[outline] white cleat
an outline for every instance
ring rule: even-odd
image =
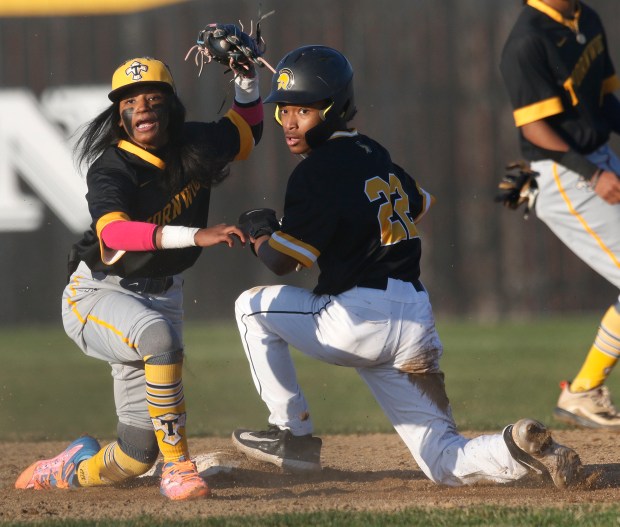
[[[556,487],[560,489],[564,489],[577,483],[581,480],[583,467],[578,455],[573,449],[559,444],[554,441],[550,432],[545,425],[535,420],[526,418],[518,421],[513,425],[508,426],[504,431],[504,439],[513,458],[529,469],[541,475],[550,477]]]

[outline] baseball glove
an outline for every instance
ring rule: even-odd
[[[187,53],[185,60],[190,56],[191,52],[195,50],[195,64],[200,67],[199,76],[205,63],[215,61],[228,67],[226,72],[232,70],[235,74],[244,77],[254,77],[254,65],[262,66],[266,65],[273,69],[262,57],[266,47],[265,43],[260,34],[260,20],[256,27],[256,37],[251,37],[252,29],[249,35],[234,24],[223,24],[215,23],[209,24],[199,32],[196,43]]]
[[[280,228],[280,222],[277,220],[275,210],[267,208],[257,208],[245,212],[240,215],[238,220],[239,228],[253,239],[257,238],[264,235],[270,235]],[[254,255],[256,255],[253,242],[249,245]]]
[[[525,204],[524,217],[526,220],[535,203],[539,190],[536,178],[539,174],[531,169],[528,163],[524,161],[509,163],[505,168],[510,172],[505,174],[498,186],[499,192],[494,199],[495,202],[503,203],[507,207],[514,210],[518,209],[521,205]]]

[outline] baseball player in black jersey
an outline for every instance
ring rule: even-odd
[[[587,5],[576,0],[527,0],[505,44],[500,67],[514,110],[514,119],[519,131],[522,152],[537,176],[538,195],[535,204],[536,215],[575,253],[615,287],[620,288],[620,161],[608,144],[611,132],[620,133],[620,103],[612,92],[620,87],[609,53],[605,32],[599,16]],[[563,381],[561,394],[554,412],[557,418],[580,426],[620,430],[620,416],[604,383],[620,356],[620,299],[607,310],[601,322],[594,342],[581,369],[571,382]]]
[[[532,468],[551,477],[558,487],[566,487],[579,477],[581,466],[577,453],[554,442],[543,424],[527,418],[506,427],[503,433],[467,439],[458,433],[450,409],[439,361],[443,349],[436,331],[428,293],[419,279],[421,243],[417,225],[434,200],[407,172],[393,162],[386,148],[347,125],[355,113],[352,65],[339,51],[323,46],[304,46],[286,55],[277,66],[267,101],[276,104],[275,114],[290,152],[303,158],[291,175],[286,190],[283,218],[280,225],[272,209],[253,209],[240,216],[240,227],[246,232],[259,259],[278,276],[317,263],[321,271],[314,291],[285,285],[256,287],[241,294],[236,303],[236,318],[256,389],[270,412],[267,431],[235,430],[231,438],[236,447],[250,457],[299,472],[321,470],[321,439],[314,436],[309,409],[298,382],[288,346],[292,346],[309,356],[331,364],[356,368],[425,474],[437,484],[460,485],[481,481],[506,482],[520,479]]]
[[[169,69],[162,61],[148,57],[139,57],[124,62],[112,75],[111,106],[89,123],[79,141],[80,159],[91,163],[87,175],[87,198],[93,225],[71,252],[69,282],[62,296],[62,314],[65,331],[87,355],[110,362],[118,421],[118,439],[103,448],[90,435],[78,439],[56,458],[35,462],[18,477],[16,488],[63,488],[114,484],[148,472],[161,452],[163,459],[161,493],[174,501],[208,496],[210,490],[190,459],[187,440],[185,404],[182,379],[183,345],[182,272],[194,264],[202,249],[222,242],[232,247],[236,240],[246,242],[243,233],[236,226],[223,224],[207,227],[211,187],[225,178],[230,161],[246,158],[262,135],[262,105],[258,91],[258,80],[253,66],[235,73],[235,99],[231,109],[217,122],[185,122],[185,113]]]

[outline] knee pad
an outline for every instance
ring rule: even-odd
[[[119,422],[117,427],[118,441],[118,445],[121,451],[131,458],[141,463],[151,466],[155,463],[159,454],[159,448],[156,436],[153,429],[149,430],[139,428]]]
[[[150,325],[143,330],[138,345],[138,352],[143,359],[151,364],[173,364],[181,361],[183,352],[181,339],[174,330],[171,325],[164,321],[159,321]]]

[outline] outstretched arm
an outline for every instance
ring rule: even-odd
[[[148,251],[157,249],[180,248],[195,246],[206,247],[222,243],[233,246],[235,237],[245,244],[246,238],[242,231],[234,225],[220,224],[202,229],[178,226],[168,226],[162,227],[150,223],[130,221],[116,221],[105,226],[101,232],[101,238],[107,248],[122,251]]]

